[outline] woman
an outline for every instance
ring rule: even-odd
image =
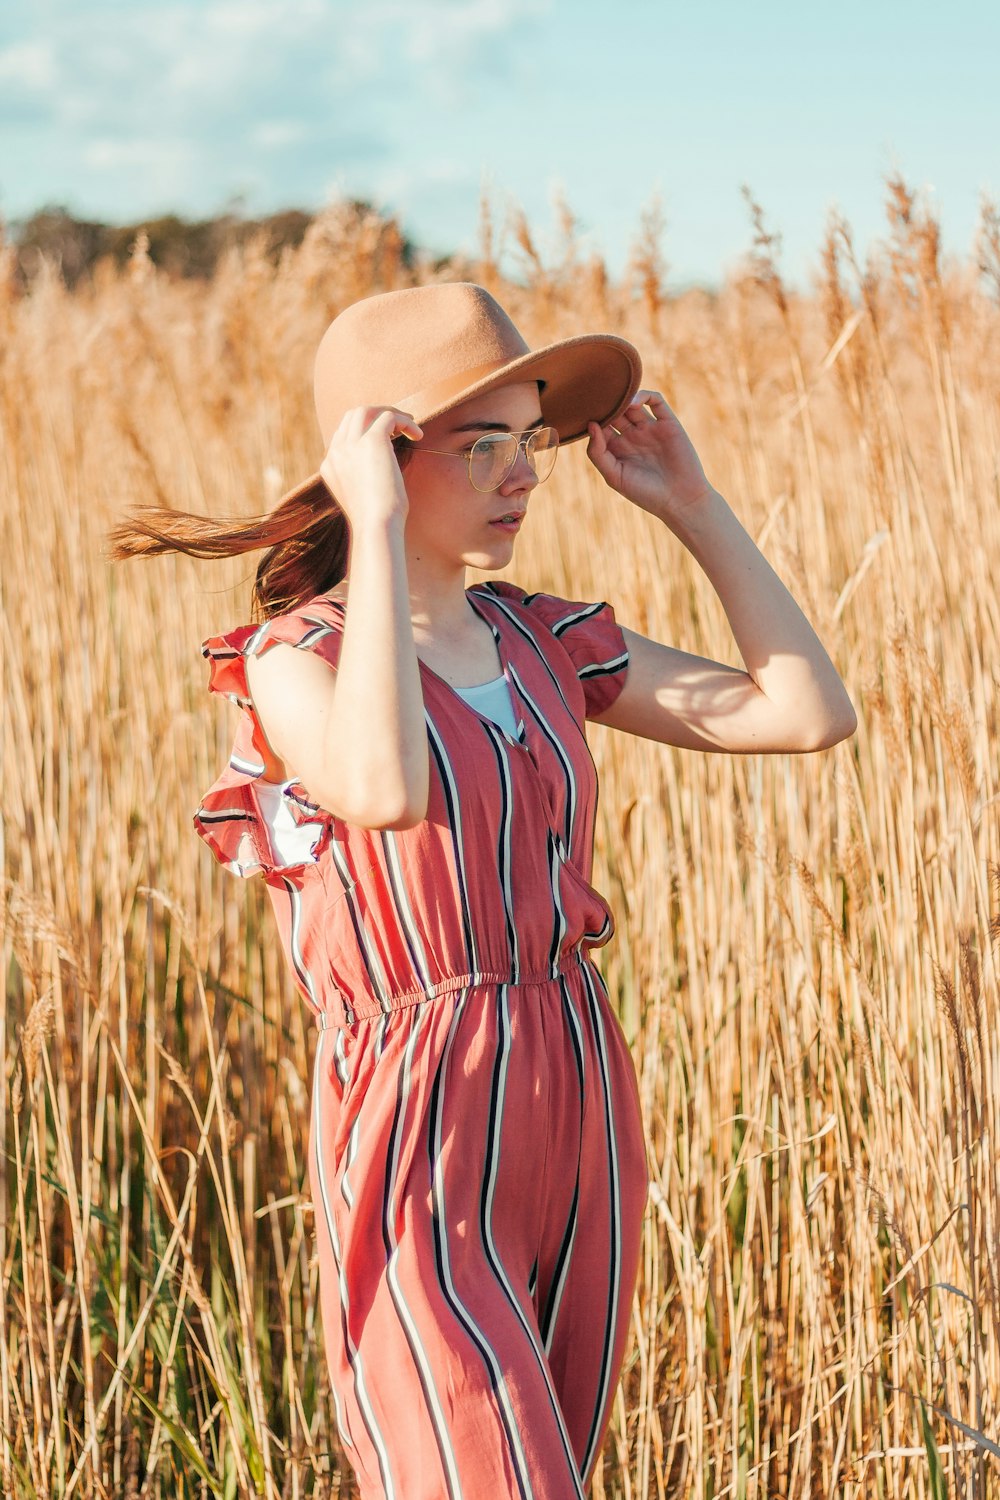
[[[597,785],[583,729],[586,717],[660,742],[719,752],[820,750],[853,733],[856,716],[837,673],[804,616],[706,476],[690,442],[661,394],[640,386],[637,351],[614,335],[584,335],[533,352],[485,289],[454,282],[382,294],[349,306],[329,327],[317,355],[314,391],[326,452],[319,471],[290,493],[266,526],[229,532],[189,519],[119,530],[119,554],[175,546],[204,555],[275,541],[257,572],[257,603],[268,618],[206,641],[213,688],[243,709],[232,761],[198,808],[196,829],[236,874],[264,873],[294,978],[319,1023],[308,1165],[316,1210],[326,1347],[343,1446],[366,1497],[582,1497],[600,1453],[626,1343],[648,1179],[633,1060],[590,952],[613,936],[613,915],[590,881]],[[746,671],[687,654],[620,627],[610,604],[571,602],[495,580],[466,589],[466,568],[504,569],[534,491],[563,443],[586,437],[588,458],[611,487],[667,525],[700,561],[725,606]]]

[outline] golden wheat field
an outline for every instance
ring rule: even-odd
[[[854,737],[816,755],[742,756],[691,753],[591,728],[602,785],[595,881],[614,906],[619,932],[599,960],[637,1062],[653,1178],[628,1352],[594,1497],[980,1497],[1000,1494],[1000,1039],[998,1028],[1000,556],[1000,217],[985,202],[976,250],[964,264],[942,264],[937,225],[898,177],[886,182],[886,238],[864,253],[832,215],[809,296],[787,290],[756,204],[754,249],[718,292],[669,293],[648,221],[622,279],[579,251],[569,216],[558,254],[543,262],[522,215],[508,225],[523,273],[502,277],[486,204],[478,259],[406,263],[394,221],[334,203],[275,265],[257,242],[227,255],[210,283],[166,278],[138,248],[123,273],[106,263],[71,295],[51,268],[16,290],[9,245],[0,272],[0,610],[3,1020],[0,1392],[0,1481],[10,1497],[350,1496],[323,1359],[305,1151],[313,1031],[279,956],[263,885],[219,868],[191,826],[195,807],[228,758],[237,711],[208,697],[202,639],[247,621],[255,554],[217,564],[175,557],[109,564],[104,535],[129,504],[149,501],[217,515],[258,512],[318,464],[310,363],[319,335],[341,306],[370,292],[438,277],[487,283],[533,344],[595,328],[624,333],[692,437],[708,474],[801,604],[843,676],[860,720]],[[614,603],[621,623],[684,649],[742,666],[718,596],[672,533],[604,487],[576,444],[537,499],[507,575],[529,587]]]

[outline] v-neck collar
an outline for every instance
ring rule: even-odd
[[[481,713],[450,684],[418,656],[420,670],[442,686],[462,707],[481,721],[500,733],[509,744],[519,749],[527,749],[525,723],[521,710],[520,696],[515,685],[514,675],[511,671],[504,636],[496,623],[483,608],[483,600],[474,591],[474,587],[465,591],[471,606],[490,628],[496,645],[503,679],[506,683],[517,721],[517,733],[514,737],[501,725],[487,715]]]
[[[511,699],[517,724],[517,733],[514,737],[501,725],[487,715],[483,714],[457,692],[455,688],[417,655],[419,672],[434,681],[471,715],[502,735],[506,742],[515,748],[529,750],[522,703],[516,684],[516,674],[511,671],[505,636],[496,623],[484,609],[484,599],[476,591],[480,586],[475,584],[465,592],[470,605],[491,629],[497,649],[501,670],[501,677],[506,683]],[[344,600],[326,594],[327,601],[337,606],[343,619]]]

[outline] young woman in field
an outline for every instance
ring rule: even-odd
[[[638,353],[614,335],[587,335],[532,352],[492,296],[472,284],[440,284],[363,298],[330,326],[316,356],[316,401],[326,452],[318,473],[289,494],[264,528],[195,533],[193,519],[131,530],[132,551],[178,546],[202,555],[274,543],[257,569],[256,602],[265,619],[207,640],[212,690],[235,699],[243,712],[232,759],[195,814],[197,830],[234,873],[264,872],[291,970],[318,1023],[308,1167],[316,1213],[326,1347],[343,1446],[367,1498],[582,1497],[602,1447],[626,1342],[648,1180],[635,1068],[591,951],[611,939],[614,917],[590,882],[597,787],[584,720],[693,750],[761,753],[821,750],[854,732],[856,717],[838,674],[801,611],[706,476],[691,443],[661,394],[641,388]],[[610,604],[570,601],[497,580],[466,588],[466,568],[505,569],[536,485],[548,474],[559,444],[586,437],[588,457],[608,485],[668,526],[704,567],[726,610],[746,670],[688,654],[621,627]]]

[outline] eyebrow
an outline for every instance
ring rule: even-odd
[[[450,429],[454,434],[473,431],[481,431],[497,429],[509,432],[513,430],[508,423],[500,421],[478,420]],[[525,431],[545,425],[545,419],[540,416],[535,422],[531,423]]]

